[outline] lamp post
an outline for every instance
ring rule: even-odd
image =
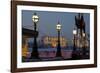
[[[86,34],[84,32],[83,34],[83,57],[87,56],[86,55],[86,50],[85,46],[86,42],[85,44],[86,39],[85,41]]]
[[[39,18],[37,14],[35,12],[33,16],[32,15],[32,20],[34,24],[34,38],[33,47],[31,55],[31,58],[39,58],[38,55],[38,49],[37,40],[38,34],[37,27],[37,23],[39,20]]]
[[[60,33],[61,29],[61,25],[58,21],[58,25],[57,23],[56,27],[58,34],[58,41],[57,48],[56,57],[61,57],[61,51],[60,38]]]
[[[76,41],[76,37],[77,31],[74,27],[73,34],[74,37],[73,42],[73,49],[72,58],[76,58],[76,44],[77,46]]]

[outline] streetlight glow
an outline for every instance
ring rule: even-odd
[[[39,21],[39,17],[35,12],[34,15],[32,17],[32,21],[36,23]]]
[[[85,35],[87,34],[83,33],[83,37],[85,37]]]
[[[56,27],[57,30],[61,30],[61,25],[59,24],[57,24]]]
[[[73,33],[75,36],[77,33],[77,32],[74,28]]]

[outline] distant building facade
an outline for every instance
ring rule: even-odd
[[[56,48],[58,43],[58,37],[56,36],[43,36],[41,39],[43,44],[45,45],[49,45],[54,48]],[[61,36],[60,39],[60,43],[62,48],[67,47],[67,39],[65,37]]]

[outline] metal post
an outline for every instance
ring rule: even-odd
[[[85,35],[83,38],[83,58],[85,58],[86,54],[85,42],[86,38],[85,40]]]
[[[60,30],[58,30],[58,43],[57,50],[56,57],[61,57],[61,50],[60,39]]]
[[[73,45],[73,50],[72,55],[72,59],[77,59],[76,50],[76,42],[75,44],[76,40],[75,35],[74,33]]]
[[[35,22],[34,25],[34,31],[35,33],[34,38],[33,47],[31,55],[31,58],[39,58],[38,55],[38,47],[37,43],[38,31],[36,31],[36,27],[37,29],[36,24]]]

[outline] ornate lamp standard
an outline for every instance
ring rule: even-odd
[[[57,23],[56,28],[58,32],[58,43],[57,48],[56,57],[61,57],[61,51],[60,38],[60,33],[61,29],[61,25],[58,21],[58,25]]]
[[[76,45],[78,45],[74,42],[76,42],[76,37],[77,31],[74,27],[73,34],[74,38],[73,41],[73,49],[72,58],[76,58]]]
[[[35,12],[33,16],[32,15],[32,20],[34,23],[34,39],[32,52],[31,54],[31,58],[39,58],[38,55],[38,49],[37,40],[38,34],[37,27],[37,23],[39,20],[39,18],[37,14]]]

